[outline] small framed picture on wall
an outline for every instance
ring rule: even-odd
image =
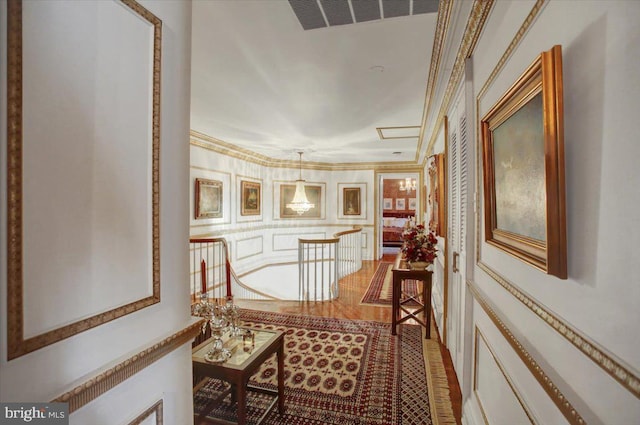
[[[406,209],[406,205],[405,198],[397,198],[395,204],[396,210],[404,210]]]
[[[222,181],[195,178],[195,219],[216,218],[222,217]]]
[[[241,180],[241,215],[243,216],[260,215],[261,211],[261,183],[256,182]]]
[[[365,219],[367,210],[367,195],[367,183],[338,183],[337,186],[338,201],[337,210],[338,218],[345,219]]]

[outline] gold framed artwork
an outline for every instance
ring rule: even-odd
[[[392,210],[393,208],[393,198],[384,198],[383,201],[383,209],[386,210]]]
[[[445,167],[444,154],[440,153],[432,156],[428,172],[429,174],[429,192],[428,196],[429,214],[429,227],[437,236],[445,237],[444,230],[446,224],[444,211],[445,187],[444,178],[445,180]]]
[[[549,51],[543,52],[481,120],[483,151],[483,161],[485,232],[486,242],[551,275],[567,279],[567,269],[565,182],[563,130],[563,105],[562,54],[560,46],[555,46]]]
[[[417,209],[417,199],[415,198],[409,198],[408,201],[408,209],[414,211]]]
[[[75,6],[58,2],[31,2],[11,1],[5,3],[7,10],[7,280],[7,359],[11,360],[160,302],[160,243],[159,184],[162,21],[135,1],[87,5],[69,12]],[[65,40],[77,40],[79,28],[91,38],[83,21],[97,12],[98,6],[109,9],[100,28],[105,49],[81,51],[96,57],[95,61],[79,62],[63,59],[77,57],[78,53]],[[123,86],[132,87],[115,99],[86,87]],[[135,61],[125,69],[119,67],[110,54],[123,51]],[[102,232],[98,240],[94,225],[121,229],[134,222],[139,224],[130,232]],[[76,266],[72,277],[57,259],[73,252]],[[56,294],[72,293],[79,299],[92,295],[92,303],[66,303],[70,297],[50,298]],[[60,152],[83,151],[82,167],[68,155],[51,154],[52,149]],[[41,226],[41,217],[34,217],[33,210],[46,212],[53,232]],[[112,184],[105,190],[104,182],[117,180],[127,175],[134,183]],[[138,35],[126,40],[111,35],[131,30]],[[95,113],[87,115],[80,107],[88,102],[96,106]],[[34,63],[47,72],[47,78],[34,82],[38,73]],[[62,39],[49,37],[62,26],[68,29]],[[55,165],[56,170],[66,170],[63,174],[49,172],[47,164]],[[60,97],[76,100],[60,108]],[[94,161],[94,155],[102,149],[110,153]],[[47,17],[46,23],[31,20],[39,14]],[[88,133],[85,141],[71,136],[76,133]],[[47,175],[47,185],[29,183],[40,180]],[[124,129],[116,124],[125,118],[129,124]],[[128,291],[126,297],[117,296],[121,288]],[[70,220],[69,211],[82,212]],[[124,250],[112,250],[110,246],[125,246]],[[31,242],[37,232],[37,245]],[[105,107],[106,97],[112,102]],[[137,19],[128,20],[132,13]],[[115,268],[111,264],[125,264]]]
[[[305,191],[308,201],[314,205],[314,207],[305,212],[300,214],[286,207],[286,204],[292,200],[295,193],[296,184],[280,184],[279,212],[280,218],[321,218],[322,206],[322,186],[316,185],[309,185],[305,184]]]
[[[343,190],[343,215],[348,216],[357,216],[361,215],[361,190],[359,187],[355,187],[349,188],[345,187]]]
[[[194,195],[195,199],[195,219],[201,219],[218,218],[222,217],[223,196],[222,192],[223,184],[221,181],[198,178],[196,178]]]
[[[397,210],[404,211],[406,208],[406,203],[405,198],[397,198],[395,201],[395,209]]]
[[[366,219],[367,213],[367,182],[350,182],[348,183],[337,183],[337,217],[340,219],[350,219],[355,220]]]
[[[261,215],[261,183],[256,182],[241,180],[241,216]]]

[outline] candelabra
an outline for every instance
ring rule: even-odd
[[[205,321],[202,327],[202,332],[204,333],[208,324],[211,330],[212,340],[211,347],[204,357],[207,362],[220,363],[225,361],[231,356],[231,352],[225,347],[222,340],[222,336],[228,325],[227,317],[224,310],[216,303],[210,303],[206,292],[201,292],[200,301],[195,305],[193,311],[195,316],[203,317]]]
[[[226,300],[226,304],[224,307],[224,314],[228,320],[229,326],[230,336],[234,337],[241,336],[243,332],[241,328],[238,326],[239,312],[239,306],[235,305],[233,300],[233,296],[227,296]]]

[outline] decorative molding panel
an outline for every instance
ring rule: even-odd
[[[471,281],[467,281],[467,285],[472,293],[474,298],[482,307],[485,312],[493,322],[497,328],[542,387],[570,424],[584,425],[586,422],[546,373],[515,336],[480,292],[479,288]]]
[[[275,234],[272,235],[272,252],[283,251],[298,251],[298,239],[326,239],[327,237],[325,232],[306,233],[301,232],[299,233]]]
[[[139,372],[153,363],[196,337],[201,330],[202,320],[198,320],[187,327],[156,344],[140,352],[94,377],[56,398],[51,402],[69,402],[69,414],[108,391],[112,388]]]
[[[640,378],[630,368],[626,366],[612,354],[607,352],[604,348],[591,341],[584,335],[567,323],[560,319],[551,312],[543,307],[533,299],[518,289],[516,286],[487,265],[479,261],[478,266],[509,293],[566,339],[623,386],[626,389],[640,399]]]
[[[261,236],[250,237],[252,238],[238,239],[236,242],[237,247],[236,252],[236,260],[242,260],[254,256],[259,255],[263,253],[263,245],[264,243],[262,234]]]
[[[163,401],[161,398],[159,401],[143,412],[135,419],[128,425],[140,425],[144,421],[152,416],[155,417],[156,425],[163,425]]]
[[[503,365],[496,356],[494,351],[478,327],[476,325],[475,332],[474,357],[474,365],[473,388],[483,417],[486,423],[490,423],[487,418],[487,414],[483,405],[481,395],[482,391],[479,390],[480,385],[478,371],[481,370],[485,371],[490,368],[495,368],[504,380],[513,396],[517,402],[518,408],[522,410],[524,414],[522,419],[526,418],[532,425],[537,423],[533,418],[532,412],[524,402],[523,399]],[[482,344],[493,361],[493,365],[481,365],[480,344]],[[501,399],[499,403],[504,409],[506,401],[502,398],[504,394],[500,392]],[[491,380],[491,385],[495,385],[495,380]]]
[[[142,292],[151,285],[153,294],[133,301],[123,301],[123,305],[106,311],[96,308],[88,313],[77,309],[77,317],[87,317],[83,319],[75,319],[74,314],[63,309],[47,313],[51,318],[43,321],[40,315],[32,319],[26,315],[25,301],[33,298],[26,295],[35,291],[25,277],[25,273],[42,273],[35,255],[27,249],[34,244],[33,224],[27,217],[32,213],[32,209],[24,209],[30,202],[38,204],[39,198],[34,194],[29,197],[25,190],[37,176],[23,176],[29,171],[26,153],[35,151],[33,145],[42,141],[31,141],[24,134],[39,128],[37,120],[28,114],[27,107],[33,108],[33,93],[27,97],[22,86],[34,78],[32,70],[22,67],[27,61],[22,59],[28,46],[24,44],[25,40],[41,42],[45,40],[25,31],[34,29],[45,31],[34,23],[23,23],[23,1],[11,0],[7,2],[7,78],[8,142],[7,151],[8,169],[7,173],[8,217],[7,229],[8,249],[7,269],[8,281],[8,316],[7,321],[8,359],[10,360],[159,302],[160,298],[160,251],[159,182],[161,38],[162,21],[135,1],[123,0],[121,4],[105,4],[115,19],[128,19],[131,11],[143,19],[137,19],[132,23],[141,34],[141,40],[146,34],[153,43],[149,51],[139,52],[141,58],[149,58],[148,86],[152,96],[148,118],[137,132],[148,133],[148,148],[143,149],[145,157],[140,159],[149,166],[149,181],[145,189],[138,185],[138,191],[145,190],[148,205],[134,211],[144,214],[149,211],[148,223],[149,239],[145,253],[136,253],[149,257],[149,281],[141,282]],[[128,188],[118,191],[118,187],[112,186],[110,196],[122,203]],[[112,162],[132,161],[130,153],[126,155],[110,152]],[[32,3],[30,8],[59,6],[54,2]],[[82,198],[71,189],[67,188],[70,198],[76,202]],[[42,98],[38,105],[45,104],[49,107],[57,100]],[[114,172],[109,168],[103,168],[100,175],[104,177]],[[122,29],[105,27],[101,30],[117,32]],[[101,209],[86,209],[85,214],[95,213]],[[119,76],[127,84],[131,75]],[[43,87],[51,87],[53,83],[46,80]],[[64,281],[53,281],[45,283],[50,286]],[[26,117],[31,125],[27,129],[24,125]],[[127,10],[123,14],[119,11],[122,4]],[[117,234],[110,234],[111,240],[117,240]],[[64,211],[55,210],[59,216],[64,216]],[[48,247],[48,240],[41,240],[43,245]],[[56,70],[65,69],[63,62]],[[70,167],[63,162],[59,167]],[[100,146],[106,145],[102,138]],[[73,86],[78,92],[83,89]],[[69,323],[60,326],[54,323]],[[48,180],[49,185],[57,182]],[[32,163],[29,169],[36,169]],[[62,13],[61,20],[67,16]],[[100,115],[99,109],[94,115]]]

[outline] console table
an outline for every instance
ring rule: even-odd
[[[392,270],[393,281],[392,288],[392,335],[397,335],[397,325],[412,319],[425,328],[425,338],[430,338],[431,308],[432,271],[412,269],[399,252],[396,258]],[[406,279],[414,279],[422,282],[422,290],[414,296],[403,293],[402,288],[402,282]],[[417,310],[405,305],[412,300],[418,304]]]
[[[225,346],[231,350],[232,354],[228,360],[222,363],[211,363],[205,360],[205,355],[208,350],[212,339],[207,340],[193,349],[192,358],[194,376],[203,376],[226,381],[231,385],[229,389],[221,394],[218,398],[211,401],[200,415],[194,418],[194,423],[198,424],[202,422],[211,423],[230,424],[226,421],[213,419],[205,417],[224,397],[231,393],[233,401],[237,401],[237,423],[241,425],[247,424],[246,404],[249,379],[267,359],[275,353],[277,357],[277,391],[273,392],[267,389],[250,387],[253,391],[275,393],[276,397],[257,423],[262,422],[277,400],[279,413],[284,413],[284,333],[280,331],[250,329],[254,334],[254,344],[250,351],[244,351],[242,338],[223,337],[225,341]]]

